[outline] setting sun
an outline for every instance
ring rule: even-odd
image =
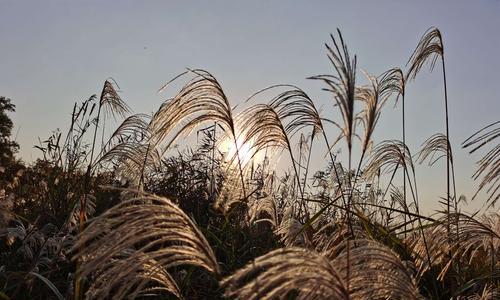
[[[237,140],[238,148],[235,147],[234,142],[232,138],[226,137],[220,144],[218,148],[221,152],[225,154],[226,160],[229,161],[233,159],[237,160],[236,153],[236,149],[238,150],[239,157],[243,166],[246,165],[252,161],[256,162],[260,161],[263,157],[262,151],[255,152],[252,141],[245,142],[241,136]]]

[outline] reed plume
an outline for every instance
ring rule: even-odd
[[[396,94],[396,106],[399,99],[401,98],[402,108],[402,143],[406,146],[406,135],[405,102],[406,79],[403,71],[399,68],[392,68],[380,75],[380,81],[382,86],[381,90],[387,93]],[[406,184],[406,176],[404,170],[402,174],[403,180],[403,195],[404,206],[407,206],[406,201],[406,191],[407,193]],[[403,155],[407,154],[403,152]]]
[[[418,194],[416,181],[415,170],[411,155],[407,146],[398,141],[384,141],[375,147],[373,153],[367,166],[364,171],[367,178],[373,178],[379,171],[384,172],[390,171],[392,169],[396,170],[397,168],[401,166],[408,180],[409,186],[414,202],[420,232],[429,265],[431,264],[431,257],[422,224],[418,198]]]
[[[294,157],[290,140],[286,130],[278,113],[271,105],[265,104],[256,104],[244,110],[241,114],[241,123],[243,144],[248,144],[252,151],[253,155],[269,148],[273,149],[286,149],[289,153],[300,193],[303,199],[303,191],[301,185],[296,161]]]
[[[125,102],[120,98],[116,89],[115,88],[116,82],[108,80],[106,80],[104,84],[99,98],[97,115],[94,121],[95,126],[89,161],[83,185],[84,193],[80,201],[80,214],[79,218],[80,222],[79,228],[80,232],[84,230],[84,223],[86,219],[86,213],[85,211],[88,194],[90,186],[90,179],[92,175],[94,152],[96,145],[97,132],[100,122],[101,112],[104,112],[104,117],[103,119],[104,123],[107,115],[112,115],[115,119],[117,115],[122,116],[129,112],[129,109]],[[76,299],[79,299],[81,294],[81,284],[80,279],[76,276],[75,289],[75,295]]]
[[[142,186],[145,172],[153,170],[159,167],[161,156],[157,148],[153,146],[153,137],[150,126],[151,117],[144,114],[135,114],[126,118],[117,128],[108,140],[104,145],[96,163],[102,165],[110,165],[118,171],[118,176],[128,180],[136,186],[138,185]]]
[[[445,63],[444,54],[444,47],[441,33],[438,28],[431,27],[423,35],[408,62],[410,67],[407,73],[407,78],[414,79],[426,62],[430,62],[430,70],[432,71],[439,57],[441,59],[442,67],[444,94],[445,118],[446,140],[448,141],[446,144],[447,150],[445,151],[447,158],[447,190],[446,197],[447,209],[448,215],[450,212],[450,194],[451,168],[450,164],[452,160],[450,156],[451,154],[451,150],[449,128],[448,100]]]
[[[92,221],[80,235],[72,250],[80,249],[75,258],[81,260],[81,266],[78,271],[82,278],[95,273],[113,281],[103,285],[99,280],[91,283],[89,291],[105,297],[111,296],[111,291],[118,295],[128,294],[128,289],[137,284],[142,286],[146,276],[149,281],[158,281],[160,275],[165,283],[162,287],[170,291],[174,291],[172,282],[166,274],[170,268],[182,265],[191,265],[201,267],[216,275],[219,271],[218,263],[210,246],[202,234],[188,216],[179,208],[169,200],[165,198],[144,195],[140,197],[122,201]],[[151,264],[158,265],[158,270],[144,267]],[[110,287],[116,288],[113,292]]]
[[[222,281],[221,285],[225,288],[225,296],[242,299],[267,299],[286,298],[296,292],[297,299],[350,299],[343,280],[332,263],[325,257],[308,249],[292,247],[274,250],[258,258]]]
[[[330,143],[325,131],[324,122],[329,123],[334,125],[340,129],[340,125],[334,121],[322,117],[313,100],[300,88],[292,85],[286,85],[282,84],[272,86],[264,89],[256,93],[249,98],[250,99],[265,91],[283,88],[288,89],[276,96],[269,101],[269,105],[275,110],[284,125],[284,128],[290,139],[298,132],[305,128],[311,128],[311,137],[305,171],[305,177],[302,189],[304,191],[309,167],[309,163],[311,156],[314,140],[317,135],[321,135],[327,147],[330,159],[333,165],[336,161],[331,152],[332,147],[336,144],[340,137],[336,139],[333,144]],[[341,192],[342,190],[342,183],[338,181]],[[335,178],[339,179],[338,173]],[[333,170],[337,173],[336,169]]]
[[[189,74],[193,76],[174,97],[164,102],[160,108],[153,117],[151,125],[156,141],[154,145],[156,146],[163,143],[163,153],[181,134],[188,133],[201,124],[207,122],[216,122],[224,131],[228,135],[236,150],[236,160],[238,164],[239,174],[242,189],[243,199],[247,198],[242,160],[240,152],[240,146],[237,140],[239,135],[233,115],[233,110],[221,86],[214,76],[206,71],[198,69],[186,71],[168,82],[160,88],[159,92],[163,91],[168,85],[182,77]],[[180,127],[176,133],[174,130]],[[171,139],[166,139],[172,135]]]
[[[351,172],[352,144],[352,140],[354,135],[355,117],[355,110],[354,106],[356,89],[356,56],[351,60],[348,50],[341,33],[339,29],[337,29],[340,45],[339,49],[339,44],[331,33],[331,38],[334,46],[332,49],[327,43],[325,45],[327,49],[328,57],[336,72],[336,75],[318,75],[310,78],[323,81],[328,86],[324,90],[332,93],[334,102],[340,111],[343,124],[341,128],[342,135],[346,142],[348,150],[348,177],[349,189],[352,191]],[[349,226],[352,227],[351,210],[352,192],[347,201],[347,206],[346,215]],[[347,285],[349,288],[349,271],[347,277]],[[346,259],[349,261],[349,251]]]
[[[278,249],[258,258],[253,262],[222,281],[222,285],[226,290],[226,296],[244,299],[264,299],[285,298],[291,295],[296,295],[298,299],[372,299],[417,299],[421,298],[414,278],[403,262],[388,248],[373,241],[365,240],[356,240],[357,247],[351,249],[351,266],[347,267],[345,255],[347,249],[345,243],[327,251],[319,253],[314,251],[296,247]],[[345,281],[348,268],[352,271],[351,286],[348,291]]]
[[[494,207],[496,203],[500,198],[500,144],[497,144],[484,155],[478,162],[479,167],[472,177],[476,180],[482,176],[479,187],[473,198],[474,199],[481,190],[486,189],[486,191],[489,195],[486,200],[490,207]],[[464,148],[470,148],[469,153],[473,153],[487,145],[493,144],[500,136],[500,121],[498,121],[486,126],[465,140],[462,144]]]

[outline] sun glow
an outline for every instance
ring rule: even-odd
[[[244,142],[243,138],[239,137],[237,140],[237,148],[232,138],[226,137],[219,146],[219,150],[224,153],[228,161],[233,160],[233,163],[237,163],[236,153],[238,149],[239,158],[243,166],[253,161],[256,162],[260,161],[263,157],[263,154],[260,152],[255,153],[255,149],[252,147],[253,145],[252,141]]]

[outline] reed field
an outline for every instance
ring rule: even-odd
[[[243,101],[229,100],[215,75],[204,69],[187,69],[159,88],[159,94],[167,98],[153,114],[132,112],[114,79],[105,80],[100,93],[74,105],[70,121],[36,144],[41,157],[28,165],[15,156],[18,147],[11,137],[13,125],[7,114],[15,111],[15,99],[0,98],[1,143],[0,190],[0,299],[439,299],[500,299],[500,215],[498,211],[500,192],[500,121],[487,125],[478,120],[476,128],[470,128],[469,138],[456,145],[449,142],[456,131],[449,123],[449,107],[454,106],[447,89],[445,40],[438,28],[431,27],[416,42],[415,50],[408,49],[408,64],[374,75],[357,67],[357,58],[339,29],[325,41],[326,62],[332,72],[309,77],[321,86],[330,106],[324,110],[301,87],[285,84],[263,87]],[[406,146],[411,133],[405,123],[415,115],[405,109],[405,101],[418,101],[406,95],[414,82],[432,72],[440,74],[442,122],[435,124],[435,132],[417,150]],[[417,182],[416,164],[429,164],[446,177],[434,213],[423,213],[419,193],[427,188]],[[373,140],[377,125],[385,110],[396,110],[401,118],[392,124],[401,133],[388,140]],[[455,174],[454,152],[462,149],[481,156],[476,169],[466,174]],[[476,186],[472,200],[463,197],[455,176],[472,177]],[[466,201],[478,202],[489,208],[479,213],[465,213]],[[323,162],[320,171],[310,167],[313,160]]]

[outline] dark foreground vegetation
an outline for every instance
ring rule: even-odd
[[[161,105],[154,115],[132,114],[117,92],[117,84],[107,79],[100,94],[74,106],[69,130],[55,132],[37,146],[43,157],[28,166],[14,157],[18,147],[10,138],[13,125],[7,114],[15,109],[10,99],[0,97],[0,299],[119,299],[123,298],[248,299],[498,299],[500,291],[500,215],[494,212],[500,195],[500,123],[496,122],[478,131],[460,146],[484,154],[475,173],[471,172],[480,185],[475,198],[491,207],[490,212],[484,215],[461,213],[464,198],[457,195],[452,146],[449,142],[448,105],[443,40],[438,29],[432,28],[424,34],[404,71],[394,68],[378,76],[367,75],[361,80],[356,67],[356,56],[351,56],[339,30],[326,47],[333,74],[310,77],[322,83],[332,101],[332,115],[320,115],[313,100],[297,86],[278,85],[259,91],[248,100],[246,109],[234,109],[217,80],[205,70],[188,70],[160,89],[170,91],[173,85],[183,82],[179,91]],[[432,68],[442,70],[444,94],[443,131],[432,136],[414,153],[406,145],[405,118],[405,91],[426,64]],[[426,188],[417,184],[414,163],[437,162],[434,168],[446,168],[447,176],[440,211],[432,216],[424,216],[419,205],[419,191]],[[401,136],[373,145],[372,136],[385,105],[392,109],[394,102],[401,111]],[[189,151],[174,147],[187,133],[198,138]],[[314,173],[309,170],[311,156],[327,161],[322,170]],[[109,137],[106,128],[114,120],[120,124]],[[268,102],[258,102],[255,98],[267,98]],[[329,150],[322,154],[317,145]],[[281,162],[279,171],[276,162],[281,155]]]

